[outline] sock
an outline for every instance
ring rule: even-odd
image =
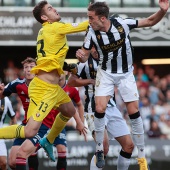
[[[99,113],[95,112],[94,117],[95,132],[96,142],[96,151],[101,150],[103,150],[103,142],[104,138],[105,122],[105,118],[104,120],[105,113]]]
[[[33,154],[32,155],[28,157],[28,162],[29,170],[38,170],[39,163],[37,153]]]
[[[98,168],[96,165],[96,156],[94,154],[93,156],[90,163],[90,170],[102,170],[102,168]]]
[[[67,166],[66,153],[67,152],[58,152],[58,159],[56,167],[57,170],[66,170]]]
[[[0,128],[0,139],[6,139],[21,138],[25,138],[24,126],[20,125],[11,125],[6,127]]]
[[[134,142],[137,147],[138,151],[138,158],[146,157],[145,156],[145,148],[144,135],[144,131],[142,119],[139,112],[137,112],[134,114],[129,116],[131,120],[132,129],[133,139]]]
[[[122,150],[121,150],[119,155],[118,158],[117,166],[117,170],[128,170],[130,163],[130,159],[132,154],[130,153],[125,152]]]
[[[63,129],[70,118],[65,116],[60,113],[59,113],[56,117],[52,127],[50,131],[47,136],[48,141],[49,141],[52,145],[55,139]]]
[[[16,170],[26,170],[26,159],[25,158],[17,157],[16,160]]]

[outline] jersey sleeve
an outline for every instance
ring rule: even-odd
[[[77,23],[63,23],[61,22],[57,24],[56,23],[57,27],[56,31],[60,33],[61,34],[70,34],[78,32],[86,31],[88,27],[89,23],[88,21],[83,21],[85,22]]]
[[[138,20],[131,18],[127,18],[123,20],[128,26],[130,30],[131,30],[138,27]]]
[[[16,85],[15,81],[13,81],[9,83],[5,88],[3,92],[4,97],[5,96],[9,96],[13,93],[16,93]]]
[[[86,34],[85,39],[83,44],[83,48],[87,50],[91,50],[92,47],[94,43],[93,44],[92,36],[93,32],[92,34],[92,28],[89,28],[88,32]]]
[[[5,97],[5,103],[7,107],[7,111],[9,111],[8,114],[9,112],[8,116],[11,118],[15,116],[15,113],[12,106],[11,102],[8,97]]]
[[[74,87],[72,90],[74,92],[71,92],[75,95],[72,96],[72,100],[76,103],[78,103],[80,100],[80,98],[78,90]]]

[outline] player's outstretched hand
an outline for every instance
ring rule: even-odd
[[[86,142],[87,140],[87,127],[84,127],[86,126],[82,123],[84,122],[81,122],[76,125],[76,129],[78,130],[80,135],[84,134],[83,135]]]
[[[160,8],[166,12],[168,10],[169,6],[169,0],[159,0],[159,4]]]

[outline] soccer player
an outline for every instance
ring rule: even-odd
[[[22,125],[26,125],[27,119],[27,112],[29,103],[28,90],[28,86],[31,80],[33,79],[34,75],[35,74],[31,74],[30,71],[36,64],[36,60],[33,58],[29,57],[22,61],[24,76],[25,77],[24,79],[20,79],[18,78],[15,80],[11,82],[5,87],[3,91],[1,91],[1,97],[8,96],[9,96],[13,93],[17,93],[20,98],[25,112],[24,119],[22,122]],[[21,169],[21,167],[25,166],[26,168],[26,160],[23,155],[19,155],[21,156],[17,157],[18,148],[20,153],[21,152],[23,147],[26,151],[26,148],[30,147],[34,148],[31,150],[32,152],[34,154],[29,154],[28,162],[29,168],[33,170],[37,170],[38,168],[38,162],[37,153],[33,151],[32,150],[36,150],[36,146],[38,143],[37,138],[38,134],[36,137],[28,139],[24,139],[16,138],[13,143],[13,145],[11,148],[9,156],[9,164],[10,168],[15,169]],[[21,148],[20,147],[21,144],[23,144]]]
[[[40,127],[43,120],[48,114],[52,108],[58,109],[61,113],[58,114],[51,130],[50,136],[48,139],[49,145],[55,141],[51,140],[56,138],[65,126],[69,119],[74,115],[76,111],[74,106],[70,98],[58,84],[59,82],[60,75],[63,74],[63,66],[66,55],[69,48],[67,42],[66,34],[69,34],[84,31],[86,30],[88,25],[88,20],[80,23],[66,23],[60,22],[61,18],[59,14],[55,8],[46,1],[41,1],[33,8],[33,14],[36,20],[42,24],[42,27],[39,31],[37,39],[37,65],[30,72],[36,75],[30,83],[28,93],[29,93],[30,101],[27,116],[28,121],[26,126],[19,125],[15,125],[3,128],[0,129],[0,138],[9,139],[16,138],[30,138],[36,135]],[[53,133],[53,128],[55,128],[55,133]],[[48,146],[46,145],[46,146],[48,150]],[[5,132],[8,131],[8,133]]]
[[[108,104],[106,109],[105,124],[106,128],[104,136],[104,143],[103,141],[104,149],[104,156],[106,156],[109,150],[109,146],[108,135],[110,140],[114,138],[119,142],[122,147],[122,149],[120,152],[118,159],[117,169],[120,170],[127,170],[130,164],[130,160],[132,152],[134,148],[134,147],[130,134],[128,127],[120,112],[117,108],[115,103],[114,98],[111,98]],[[88,60],[84,63],[79,63],[77,69],[78,67],[78,71],[77,74],[71,74],[71,75],[68,80],[68,85],[70,86],[74,86],[78,87],[80,86],[84,86],[85,90],[85,113],[84,115],[88,124],[89,129],[91,132],[94,139],[95,140],[94,114],[95,110],[95,103],[94,99],[95,87],[94,88],[96,76],[98,64],[98,54],[95,49],[96,48],[92,47],[90,56],[89,56]],[[95,156],[92,157],[90,168],[92,170],[97,170],[101,169],[100,165],[95,166]]]
[[[163,17],[166,13],[169,7],[169,0],[159,0],[159,4],[160,8],[159,11],[153,14],[147,18],[138,19],[138,20],[129,18],[125,19],[119,18],[109,18],[109,8],[105,2],[96,2],[89,5],[87,13],[89,20],[90,27],[85,39],[82,49],[77,51],[77,56],[80,62],[84,62],[88,59],[90,51],[93,45],[94,45],[99,55],[99,66],[97,72],[95,88],[95,101],[96,105],[95,114],[95,119],[96,145],[96,152],[101,153],[103,152],[103,141],[105,125],[104,121],[104,117],[107,104],[111,97],[114,93],[114,86],[117,86],[121,96],[126,105],[127,110],[131,121],[132,127],[132,132],[135,143],[138,149],[138,162],[140,166],[140,170],[147,170],[147,162],[145,156],[144,138],[144,134],[143,123],[139,112],[138,103],[139,97],[137,88],[135,80],[133,73],[133,55],[131,43],[129,37],[129,32],[134,28],[149,27],[154,25],[158,23]],[[102,157],[96,160],[98,161],[102,160],[100,164],[104,165]],[[98,154],[101,156],[103,154]]]
[[[17,119],[16,121],[15,113],[12,107],[11,102],[8,97],[6,97],[0,100],[0,127],[2,127],[4,123],[7,113],[10,118],[10,120],[9,124],[17,124]],[[5,143],[3,139],[1,139],[0,142],[0,169],[3,170],[7,170],[7,151]]]
[[[9,157],[9,164],[12,169],[21,170],[27,169],[26,168],[26,160],[28,157],[28,160],[29,168],[33,170],[38,170],[38,163],[37,152],[36,152],[39,148],[39,139],[43,137],[48,131],[51,128],[55,118],[58,113],[58,111],[53,109],[47,116],[43,121],[41,126],[38,132],[35,137],[27,139],[16,138],[11,149]],[[3,94],[3,96],[8,96],[12,94],[13,93],[17,93],[19,96],[22,102],[24,109],[25,113],[25,117],[23,121],[22,122],[23,125],[26,125],[27,121],[27,113],[29,102],[28,92],[28,88],[29,84],[35,75],[30,73],[30,71],[34,66],[35,68],[36,63],[35,59],[29,57],[23,61],[22,62],[25,79],[17,79],[8,84],[8,86],[4,89]],[[66,159],[66,137],[65,130],[63,130],[55,140],[54,145],[57,147],[58,159],[56,167],[57,170],[66,169],[67,164]],[[78,127],[77,128],[78,130],[82,128],[82,126],[83,126],[79,117],[75,115],[74,117],[76,121]],[[83,106],[81,103],[77,102],[79,110],[81,111]]]

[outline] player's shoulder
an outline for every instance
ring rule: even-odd
[[[11,85],[16,84],[21,84],[25,83],[25,78],[18,78],[14,80],[10,83]]]

